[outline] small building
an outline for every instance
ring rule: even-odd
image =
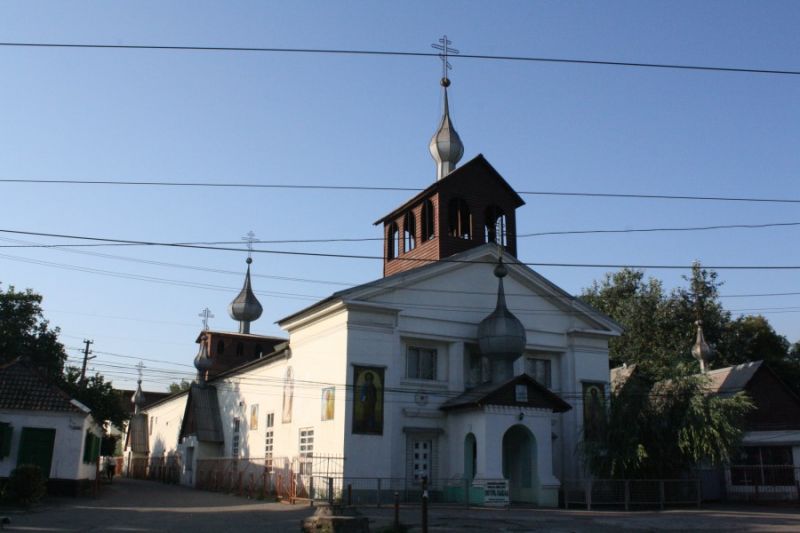
[[[97,463],[99,457],[102,429],[92,417],[88,408],[51,383],[27,361],[17,359],[0,367],[0,478],[7,478],[19,464],[37,464],[48,479],[48,492],[53,493],[77,495],[96,477]]]

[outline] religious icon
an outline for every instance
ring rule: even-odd
[[[250,414],[250,420],[249,429],[254,430],[258,430],[258,417],[259,405],[255,404],[251,405]]]
[[[284,381],[283,394],[282,423],[290,423],[292,420],[292,406],[293,400],[294,382],[292,368],[290,365],[286,370]]]
[[[383,430],[384,377],[384,368],[354,366],[354,372],[353,433],[382,435]]]
[[[605,424],[606,417],[605,408],[605,386],[601,383],[583,383],[583,408],[584,430],[584,440],[589,441],[601,439]]]
[[[333,387],[322,388],[322,406],[321,421],[334,420],[335,398],[335,388]]]

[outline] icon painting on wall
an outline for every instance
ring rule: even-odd
[[[384,378],[384,368],[354,366],[354,381],[353,422],[352,433],[382,435],[383,431]]]
[[[294,386],[294,381],[292,368],[290,365],[286,370],[284,381],[282,415],[282,423],[290,423],[292,420],[292,409]]]
[[[322,389],[321,402],[321,420],[325,421],[334,420],[335,400],[335,387],[327,387]]]

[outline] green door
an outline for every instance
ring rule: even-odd
[[[40,466],[45,477],[49,478],[53,452],[56,430],[43,428],[31,428],[23,427],[22,431],[17,465],[34,464]]]

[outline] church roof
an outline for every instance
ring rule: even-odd
[[[763,361],[756,361],[714,370],[706,372],[711,382],[708,387],[711,392],[718,394],[733,394],[737,392],[744,391],[750,381],[761,366]]]
[[[454,170],[445,177],[435,182],[425,189],[388,214],[373,223],[377,225],[389,220],[396,218],[400,213],[419,202],[424,198],[429,197],[432,193],[456,184],[461,177],[472,172],[483,171],[484,175],[495,181],[513,197],[516,203],[515,207],[520,207],[526,203],[508,183],[486,159],[482,154],[478,154],[477,156]]]
[[[224,440],[216,388],[212,385],[202,386],[194,383],[189,390],[188,396],[183,419],[180,430],[180,438],[190,435],[196,435],[198,442],[222,443]]]
[[[148,415],[144,413],[137,413],[132,415],[129,423],[128,432],[126,439],[126,448],[130,447],[131,451],[135,453],[149,453],[148,422]]]
[[[521,407],[551,409],[555,412],[565,412],[572,408],[569,404],[527,374],[520,374],[501,384],[489,383],[480,385],[466,391],[460,395],[445,402],[439,409],[446,410],[477,408],[487,405],[499,405]],[[526,399],[522,401],[517,400],[517,385],[526,385]]]
[[[73,399],[65,392],[55,385],[51,383],[28,362],[19,358],[0,366],[0,409],[28,410],[33,411],[51,411],[73,413],[88,414],[89,410],[79,402]]]
[[[433,275],[438,271],[461,267],[461,263],[485,262],[494,265],[497,261],[498,253],[496,244],[489,243],[452,255],[445,259],[434,262],[406,271],[401,272],[333,293],[332,295],[281,319],[277,323],[281,326],[337,302],[345,302],[354,299],[368,299],[372,294],[388,290],[396,290]],[[595,331],[614,336],[621,334],[623,329],[616,321],[565,291],[512,256],[505,255],[506,266],[510,273],[515,272],[527,278],[541,288],[553,303],[560,305],[569,313],[573,313],[587,318],[608,332]]]

